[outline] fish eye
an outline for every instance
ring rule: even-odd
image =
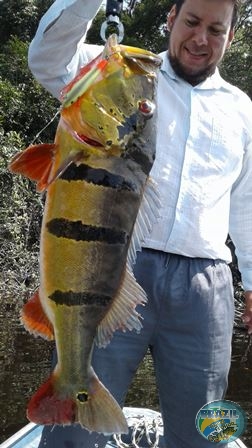
[[[151,101],[147,99],[142,99],[144,100],[139,101],[138,105],[138,109],[144,117],[148,119],[152,117],[155,109],[155,105]]]

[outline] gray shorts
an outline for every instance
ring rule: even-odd
[[[226,390],[231,357],[231,345],[234,315],[234,306],[232,278],[228,265],[224,261],[196,258],[191,258],[145,249],[138,256],[135,268],[135,276],[148,295],[148,304],[144,307],[140,307],[139,311],[144,318],[141,333],[117,331],[106,349],[95,348],[93,356],[93,366],[100,379],[122,406],[133,376],[149,347],[153,357],[161,410],[164,422],[164,439],[162,443],[165,448],[212,448],[213,444],[205,440],[197,431],[195,424],[195,418],[199,409],[208,402],[223,398]],[[44,429],[39,448],[88,448],[105,447],[107,438],[102,435],[90,433],[78,426],[63,427],[57,426],[52,429],[50,426]],[[223,448],[229,445],[222,444]]]

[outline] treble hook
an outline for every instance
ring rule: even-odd
[[[120,20],[120,15],[122,10],[123,4],[123,0],[107,0],[106,11],[106,21],[102,23],[100,31],[100,35],[104,42],[106,42],[107,38],[106,37],[106,32],[109,27],[116,27],[118,32],[118,42],[120,43],[122,40],[124,36],[124,27]]]

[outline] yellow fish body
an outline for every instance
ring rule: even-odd
[[[111,35],[101,55],[81,70],[79,74],[63,91],[61,114],[54,144],[36,145],[28,148],[12,160],[9,169],[37,181],[38,191],[47,190],[47,194],[42,226],[40,250],[40,289],[22,309],[22,321],[29,331],[50,339],[55,338],[58,357],[58,362],[51,376],[30,400],[27,415],[30,420],[40,424],[67,424],[79,423],[90,431],[109,433],[127,432],[127,423],[119,405],[98,379],[91,365],[93,344],[106,347],[116,329],[141,330],[141,324],[135,306],[146,302],[145,293],[135,280],[132,270],[136,255],[157,214],[158,200],[152,184],[146,181],[155,156],[155,99],[156,77],[160,59],[150,52],[117,44],[116,35]]]

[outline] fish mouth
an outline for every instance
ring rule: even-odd
[[[88,147],[104,148],[104,145],[100,142],[99,141],[85,135],[86,134],[81,134],[74,130],[69,124],[63,117],[61,117],[63,126],[71,135],[78,143],[84,144],[90,146]]]
[[[91,138],[85,135],[74,132],[74,137],[78,142],[86,144],[93,147],[97,147],[100,148],[104,146],[99,142],[98,141]]]

